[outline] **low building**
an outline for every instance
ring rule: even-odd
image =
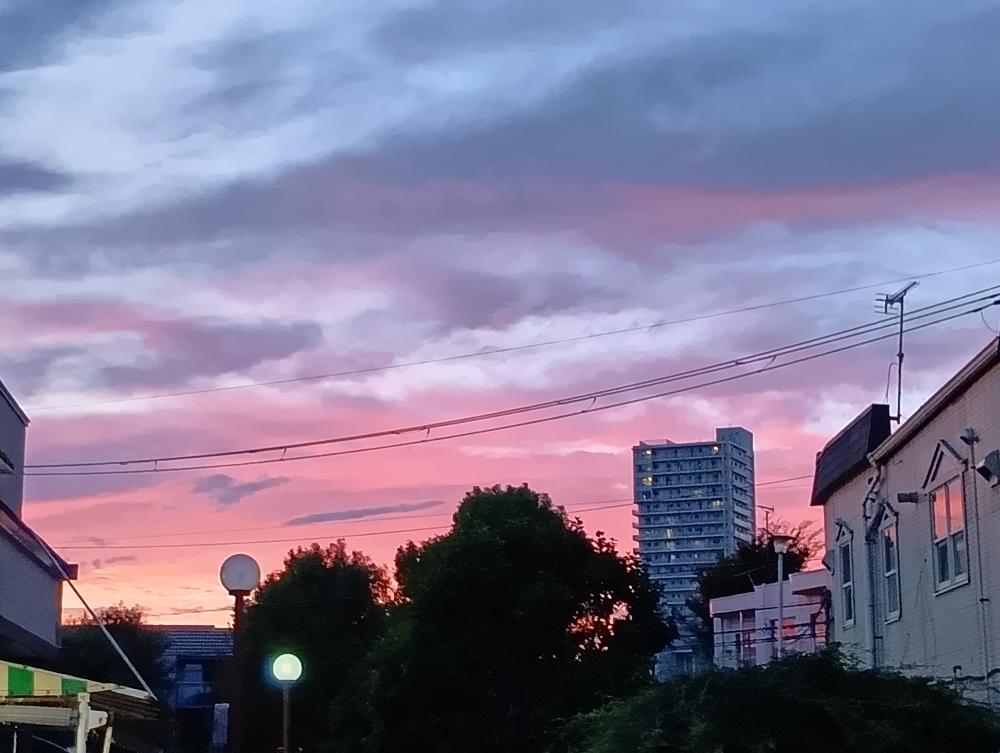
[[[948,680],[969,697],[996,704],[1000,679],[1000,642],[997,638],[1000,593],[1000,344],[994,339],[892,434],[888,406],[872,405],[827,444],[818,457],[811,504],[823,507],[827,555],[825,561],[833,576],[833,638],[850,655],[869,667],[886,668]]]
[[[193,625],[164,626],[154,625],[149,628],[157,631],[164,640],[162,662],[171,690],[163,700],[172,710],[176,725],[175,748],[180,751],[208,750],[213,737],[213,728],[217,714],[216,705],[227,702],[231,690],[226,681],[233,651],[233,634],[232,629]]]
[[[58,651],[63,582],[65,578],[76,578],[78,568],[65,562],[46,545],[21,519],[23,499],[23,469],[28,418],[5,387],[0,382],[0,659],[28,662],[53,659]]]
[[[784,653],[813,653],[827,645],[830,604],[829,573],[822,569],[792,574],[785,582],[782,597],[783,608],[779,609],[778,582],[755,585],[753,591],[710,600],[710,613],[713,619],[714,647],[714,662],[717,667],[733,669],[765,665],[778,656],[778,638],[780,634]],[[783,615],[779,628],[779,612]]]

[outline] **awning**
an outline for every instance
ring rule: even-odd
[[[0,660],[0,701],[7,699],[70,697],[83,693],[111,692],[142,700],[152,700],[148,694],[142,691],[113,684],[97,682]]]
[[[165,720],[151,695],[143,691],[115,684],[98,682],[6,661],[0,660],[0,724],[61,727],[68,730],[75,729],[76,751],[82,753],[87,749],[87,733],[103,727],[104,742],[101,751],[108,753],[113,733],[116,742],[138,753],[158,753],[163,750],[163,742],[169,734],[169,728],[164,725]]]

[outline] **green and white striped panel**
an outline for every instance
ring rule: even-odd
[[[0,661],[0,699],[8,697],[45,697],[70,696],[85,692],[95,692],[108,689],[108,685],[6,662]]]

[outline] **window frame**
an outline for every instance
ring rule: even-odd
[[[900,574],[900,565],[898,525],[896,520],[892,520],[880,529],[880,547],[881,565],[885,611],[884,620],[887,624],[900,620],[902,615],[902,598]],[[894,611],[891,607],[890,585],[893,581],[895,585],[896,602]],[[890,563],[888,557],[887,542],[890,538],[893,544],[894,562]]]
[[[842,623],[844,628],[850,628],[854,626],[856,621],[855,579],[855,571],[853,555],[853,538],[847,538],[836,543],[838,556],[837,565],[840,588],[840,599],[844,618]],[[844,549],[847,549],[847,560],[850,564],[850,580],[845,580],[844,565]],[[847,617],[848,605],[850,606],[850,618]]]
[[[969,583],[968,519],[966,505],[965,472],[956,475],[935,486],[928,494],[929,504],[931,543],[935,593],[939,594]],[[956,488],[960,491],[959,511],[961,515],[961,527],[957,529],[952,528],[955,510],[952,499],[952,488]],[[937,515],[938,495],[944,494],[945,505],[943,518],[946,528],[943,536],[939,536]],[[942,567],[942,544],[946,555],[947,578],[941,578]],[[957,573],[958,565],[963,570]]]

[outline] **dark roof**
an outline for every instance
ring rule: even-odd
[[[76,580],[78,576],[78,566],[64,561],[58,554],[53,553],[51,558],[49,554],[51,550],[35,532],[28,526],[5,504],[0,499],[0,538],[11,542],[31,558],[56,579],[62,580],[64,572],[72,580]]]
[[[27,427],[29,423],[29,419],[12,395],[0,380],[0,401],[6,402],[24,426]]]
[[[164,637],[166,643],[163,653],[164,657],[171,658],[181,657],[190,658],[214,658],[232,655],[232,631],[227,628],[219,628],[208,626],[184,625],[178,626],[154,625],[150,627]]]
[[[873,404],[832,439],[817,456],[811,505],[823,505],[834,491],[856,475],[868,465],[868,455],[891,435],[889,405]]]

